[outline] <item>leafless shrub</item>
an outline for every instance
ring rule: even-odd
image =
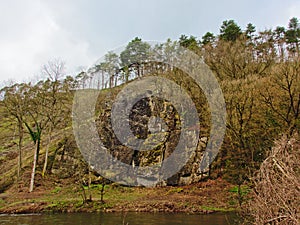
[[[291,138],[283,137],[278,141],[277,141],[271,151],[270,154],[262,164],[254,179],[253,199],[247,204],[247,214],[251,216],[253,224],[266,225],[288,224],[295,225],[300,225],[300,153],[300,139],[298,135],[295,135]]]

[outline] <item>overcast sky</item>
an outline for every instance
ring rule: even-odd
[[[247,23],[251,22],[260,30],[267,28],[273,28],[278,25],[287,26],[290,17],[300,18],[300,0],[251,0],[247,1],[239,0],[228,0],[224,1],[210,0],[126,0],[18,0],[0,0],[0,82],[4,82],[10,79],[17,81],[23,81],[40,74],[41,66],[51,59],[60,58],[66,62],[67,73],[73,74],[81,68],[91,65],[108,51],[125,44],[137,36],[145,40],[164,41],[168,38],[178,39],[181,34],[192,35],[201,38],[207,31],[218,33],[223,20],[233,19],[244,29]]]

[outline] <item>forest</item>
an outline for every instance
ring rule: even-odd
[[[97,103],[96,117],[108,120],[99,129],[106,129],[107,137],[102,137],[103,141],[117,139],[110,131],[108,113],[111,103],[124,85],[147,76],[157,76],[170,79],[185,89],[195,103],[201,123],[200,137],[208,137],[210,128],[210,109],[201,89],[185,72],[164,62],[164,58],[158,60],[151,57],[155,51],[170,61],[180,46],[198,55],[212,71],[217,79],[224,95],[226,107],[226,132],[222,146],[216,158],[205,173],[196,181],[222,179],[236,187],[237,208],[241,207],[243,217],[256,224],[298,224],[300,217],[299,213],[300,195],[300,166],[299,162],[300,148],[300,73],[300,21],[296,18],[291,18],[286,27],[279,26],[273,29],[257,31],[255,25],[250,23],[242,29],[234,20],[224,20],[217,35],[209,32],[200,37],[181,35],[178,40],[167,39],[164,43],[151,45],[138,37],[133,38],[120,53],[111,51],[91,67],[74,76],[65,73],[65,64],[63,60],[55,59],[42,66],[40,80],[36,82],[18,83],[10,82],[3,85],[0,94],[0,166],[1,170],[0,194],[14,187],[30,193],[42,185],[47,185],[46,179],[63,179],[71,175],[79,186],[92,186],[94,171],[86,164],[76,146],[72,129],[72,109],[74,95],[77,90],[92,89],[101,90]],[[142,128],[135,131],[135,135],[145,138],[149,133]],[[110,148],[117,148],[120,144],[115,140],[105,144]],[[96,175],[101,180],[102,188],[110,182]],[[83,198],[86,202],[90,198],[83,187]],[[72,164],[61,165],[63,161],[68,162],[72,154]],[[62,171],[67,175],[61,176]]]

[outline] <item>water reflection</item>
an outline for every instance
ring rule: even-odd
[[[235,217],[234,214],[219,214],[219,213],[207,215],[198,215],[176,214],[164,214],[136,213],[120,214],[112,213],[108,214],[98,213],[78,213],[74,214],[70,214],[32,215],[0,215],[0,225],[76,225],[74,224],[83,225],[151,225],[197,225],[201,224],[206,225],[230,225],[234,224]]]

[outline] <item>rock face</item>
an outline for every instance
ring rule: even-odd
[[[129,122],[131,133],[136,137],[140,139],[147,140],[144,147],[152,150],[138,151],[126,146],[126,143],[121,143],[116,136],[111,123],[111,109],[112,101],[108,102],[108,98],[104,100],[107,102],[99,102],[97,107],[101,108],[99,117],[96,121],[99,136],[104,145],[112,156],[116,159],[133,167],[144,167],[156,165],[160,165],[174,153],[175,149],[178,144],[181,132],[180,116],[170,102],[151,96],[137,101],[131,111],[128,118],[123,118],[125,122]],[[160,180],[159,185],[184,185],[198,182],[203,176],[199,171],[199,166],[204,150],[206,146],[207,138],[200,138],[196,150],[192,152],[187,163],[174,175],[166,179],[161,179],[158,174],[152,174],[150,173],[146,176],[138,177],[137,183],[146,185],[154,180]],[[195,137],[195,133],[191,127],[190,133],[182,150],[183,154],[192,148],[189,143],[195,142],[199,136]]]

